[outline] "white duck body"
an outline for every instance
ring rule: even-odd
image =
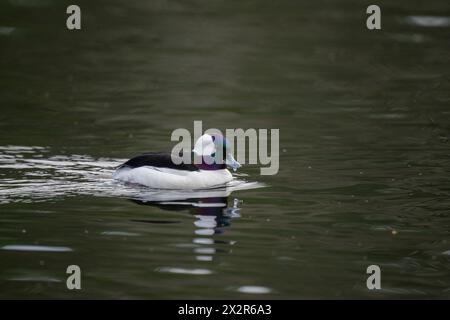
[[[191,171],[174,169],[170,168],[150,166],[140,166],[142,167],[132,168],[126,167],[120,168],[114,173],[113,178],[124,182],[138,184],[157,189],[181,189],[185,190],[206,189],[214,187],[222,186],[233,180],[232,175],[228,169],[212,170],[203,170]]]
[[[173,189],[192,190],[213,188],[223,186],[233,180],[233,176],[225,167],[230,166],[235,170],[241,166],[233,157],[230,151],[228,142],[225,138],[219,135],[211,135],[205,134],[198,139],[192,152],[200,160],[198,164],[184,163],[181,158],[176,157],[172,154],[162,153],[148,153],[132,158],[121,165],[113,175],[114,179],[129,183],[139,184],[157,189]],[[177,161],[174,161],[174,156]]]

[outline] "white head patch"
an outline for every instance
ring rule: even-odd
[[[210,156],[216,152],[216,149],[212,136],[208,135],[209,134],[204,134],[197,140],[192,151],[197,155],[200,156]]]

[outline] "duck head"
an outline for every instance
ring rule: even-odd
[[[209,170],[225,169],[227,166],[231,168],[235,171],[242,166],[234,158],[232,154],[229,141],[221,135],[217,134],[203,134],[196,142],[193,150],[194,157],[201,158],[201,161],[197,161],[194,163],[202,163],[196,166],[202,169]]]

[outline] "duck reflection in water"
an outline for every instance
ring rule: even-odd
[[[229,205],[229,200],[227,195],[222,197],[215,197],[193,198],[158,201],[152,201],[137,199],[131,199],[129,200],[137,204],[157,207],[163,210],[172,211],[186,211],[196,217],[194,224],[198,229],[196,229],[195,234],[200,235],[207,235],[220,234],[224,232],[224,228],[230,226],[232,219],[240,217],[240,211],[239,204],[242,202],[236,198],[233,199],[231,208]]]
[[[231,247],[237,242],[233,240],[218,239],[214,236],[224,233],[231,224],[232,220],[241,216],[240,207],[242,201],[237,198],[231,197],[231,193],[238,190],[246,190],[260,188],[265,185],[254,182],[238,182],[232,187],[199,191],[154,191],[149,191],[141,190],[138,198],[129,199],[137,204],[157,207],[164,210],[171,211],[183,211],[189,213],[195,217],[194,224],[195,227],[193,239],[187,243],[177,244],[178,247],[193,248],[195,259],[198,261],[212,261],[217,252],[223,252],[232,253]],[[158,221],[140,220],[137,222],[156,223],[174,223],[167,221]]]

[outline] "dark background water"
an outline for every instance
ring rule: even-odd
[[[76,1],[82,12],[82,31],[68,31],[65,26],[68,1],[36,0],[2,0],[0,9],[0,298],[422,298],[450,298],[449,176],[450,82],[450,9],[448,1],[378,1],[382,11],[382,31],[368,31],[365,25],[367,2],[350,0],[330,1]],[[199,211],[140,205],[114,193],[119,186],[110,183],[109,174],[120,161],[147,150],[171,150],[170,133],[177,128],[192,129],[194,120],[202,120],[205,128],[280,128],[280,172],[274,176],[260,176],[257,165],[247,165],[240,172],[246,180],[267,184],[265,188],[237,191],[228,196],[230,214],[206,215]],[[370,292],[366,287],[366,267],[372,263],[382,267],[382,290]],[[66,268],[73,263],[82,268],[82,291],[66,290]]]

